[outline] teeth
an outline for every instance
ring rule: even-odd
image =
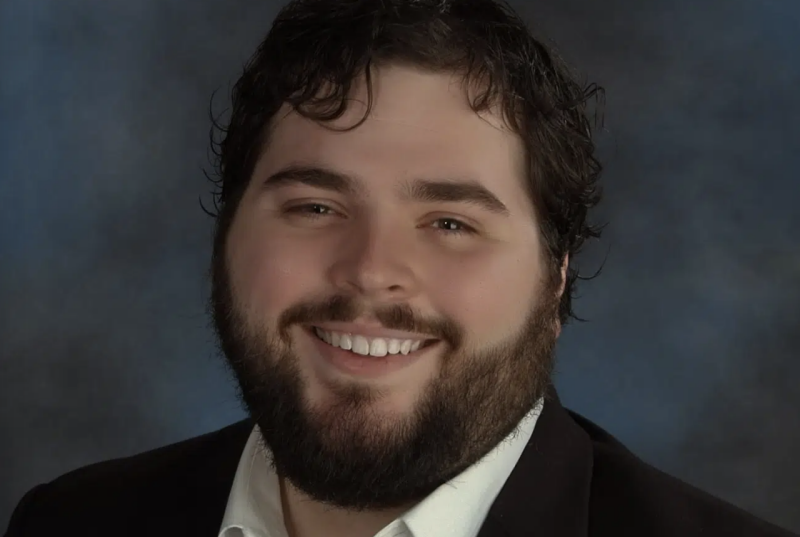
[[[353,342],[350,336],[351,335],[343,334],[340,339],[338,346],[339,347],[345,350],[352,350]],[[333,344],[332,340],[330,337],[328,343]]]
[[[333,346],[348,350],[360,355],[367,355],[379,357],[401,353],[401,354],[406,355],[419,349],[424,341],[420,340],[405,340],[381,338],[369,338],[359,335],[353,335],[344,333],[330,332],[315,327],[314,330],[316,335],[325,342]]]
[[[388,352],[388,344],[386,340],[381,338],[376,338],[372,340],[369,349],[369,354],[373,356],[379,356],[377,357],[385,356]]]
[[[363,355],[368,355],[370,350],[370,344],[367,339],[362,336],[353,336],[352,352]]]

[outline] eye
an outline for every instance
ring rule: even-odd
[[[433,225],[442,233],[446,235],[475,235],[477,232],[474,228],[455,218],[449,217],[443,217],[445,218],[440,218],[434,221]]]
[[[287,214],[296,215],[311,219],[316,219],[321,217],[335,214],[336,212],[331,208],[326,205],[319,203],[307,203],[286,208],[284,211]]]

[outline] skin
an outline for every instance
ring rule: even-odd
[[[468,93],[458,76],[395,65],[382,67],[373,78],[374,104],[369,118],[355,130],[337,132],[285,108],[275,119],[269,138],[231,224],[225,246],[225,273],[217,285],[230,295],[228,307],[240,331],[222,326],[223,347],[233,363],[252,413],[259,413],[258,383],[267,377],[264,362],[283,362],[290,368],[309,423],[323,431],[324,442],[363,446],[366,454],[393,444],[397,428],[413,431],[415,417],[433,388],[451,377],[449,394],[464,393],[466,380],[458,375],[470,360],[486,370],[508,375],[508,390],[521,401],[541,394],[547,372],[530,365],[530,381],[512,383],[513,371],[528,367],[522,360],[548,361],[560,328],[554,306],[563,290],[563,277],[554,283],[546,271],[544,252],[534,208],[524,188],[523,142],[492,112],[477,114],[469,108]],[[440,340],[419,359],[393,373],[370,379],[351,377],[320,360],[317,344],[301,324],[289,324],[281,338],[280,318],[298,304],[317,303],[331,296],[348,297],[352,322],[377,329],[388,325],[381,309],[401,305],[413,312],[415,331]],[[284,477],[281,484],[287,530],[295,537],[309,535],[373,535],[409,507],[409,503],[367,506],[351,509],[318,499]],[[492,193],[505,207],[503,214],[477,204],[460,201],[420,201],[409,196],[407,185],[420,178],[438,180],[469,179]],[[351,177],[355,190],[343,193],[292,181],[265,188],[273,175],[290,167],[321,167]],[[345,115],[328,127],[349,127],[360,120],[366,109],[366,87],[357,84]],[[485,437],[500,440],[506,429],[492,429],[497,419],[518,421],[520,412],[507,414],[499,408],[482,422],[480,416],[467,432],[487,431]],[[493,446],[477,445],[465,449],[452,470],[470,465]],[[500,350],[526,338],[532,358]],[[345,414],[335,414],[346,393],[359,402]],[[442,404],[458,406],[460,398],[442,396]],[[244,343],[264,350],[260,355],[247,354]],[[539,322],[525,324],[535,310]]]

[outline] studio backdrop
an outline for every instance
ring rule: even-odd
[[[607,89],[604,124],[598,134],[606,197],[595,220],[608,223],[604,237],[577,260],[587,275],[603,268],[597,279],[581,285],[575,311],[588,322],[567,324],[559,343],[557,385],[563,402],[610,430],[649,463],[780,525],[800,532],[800,177],[800,60],[800,3],[795,0],[520,0],[514,4],[541,34],[548,36],[578,70]],[[208,153],[209,110],[225,112],[231,87],[280,6],[276,0],[3,0],[0,5],[0,528],[5,528],[12,509],[25,491],[81,465],[136,453],[218,428],[243,417],[233,385],[218,356],[206,308],[212,222],[200,207],[211,202]]]

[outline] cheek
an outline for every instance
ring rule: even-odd
[[[523,256],[509,252],[500,255],[496,253],[470,257],[448,266],[440,263],[433,271],[435,281],[429,287],[436,294],[433,300],[443,312],[461,324],[471,338],[478,340],[497,340],[513,334],[526,316],[537,288],[541,270],[532,256]]]
[[[320,251],[298,248],[297,243],[284,238],[251,232],[240,235],[229,243],[228,256],[233,286],[237,296],[249,309],[258,311],[270,317],[275,317],[283,311],[307,297],[310,290],[317,288],[319,284]]]

